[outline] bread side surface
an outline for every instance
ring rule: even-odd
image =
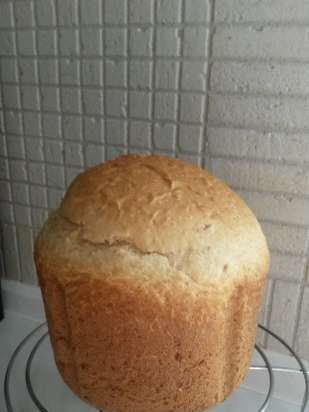
[[[119,273],[112,277],[94,276],[88,273],[76,273],[58,277],[59,266],[48,266],[38,260],[40,284],[42,289],[52,343],[58,368],[64,380],[73,391],[84,400],[99,408],[125,412],[158,412],[203,410],[223,400],[241,383],[247,372],[255,339],[257,315],[263,289],[264,278],[249,277],[246,281],[230,283],[223,294],[220,286],[204,289],[189,287],[185,280],[167,284],[154,276],[148,278],[147,283],[139,277],[133,277]]]

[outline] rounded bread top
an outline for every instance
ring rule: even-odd
[[[57,218],[78,229],[78,243],[100,248],[130,248],[143,256],[152,254],[161,255],[168,258],[171,265],[180,270],[199,279],[240,272],[256,273],[261,272],[265,273],[268,269],[269,255],[265,239],[256,218],[241,198],[220,180],[201,168],[173,158],[158,156],[127,155],[91,168],[77,176],[70,186],[56,214]],[[50,235],[55,238],[55,232],[63,230],[58,225],[47,225],[42,241]],[[61,253],[65,254],[65,246]]]

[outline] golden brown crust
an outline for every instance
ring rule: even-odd
[[[256,239],[257,235],[256,219],[243,201],[222,182],[201,168],[176,159],[156,156],[123,156],[118,159],[89,169],[78,176],[71,185],[59,210],[59,214],[71,222],[81,226],[81,237],[93,243],[103,243],[112,244],[123,241],[128,242],[144,252],[173,253],[180,253],[192,246],[192,241],[196,242],[196,230],[211,229],[211,224],[219,222],[236,234],[248,231],[248,238],[253,230]]]
[[[174,159],[153,156],[147,157],[128,156],[88,170],[73,182],[59,210],[51,216],[36,241],[35,258],[44,299],[51,339],[58,368],[64,379],[74,392],[97,407],[123,412],[185,412],[204,409],[224,399],[243,379],[247,371],[255,338],[256,322],[269,261],[269,256],[265,239],[253,214],[239,197],[220,181],[203,170]]]
[[[158,412],[203,410],[224,399],[240,384],[247,372],[255,339],[256,319],[263,288],[263,280],[230,285],[229,292],[222,296],[220,289],[192,296],[189,290],[178,287],[162,291],[162,285],[152,282],[146,290],[141,283],[122,279],[93,278],[90,273],[64,277],[62,283],[56,275],[58,268],[49,268],[39,263],[40,281],[47,308],[47,314],[57,365],[65,381],[77,395],[99,408],[127,412]]]
[[[166,275],[166,267],[161,269],[162,257],[167,258],[170,265],[189,276],[194,283],[204,284],[221,281],[227,277],[240,277],[268,271],[269,257],[265,239],[256,218],[243,201],[222,182],[202,169],[178,160],[155,156],[125,156],[118,159],[90,169],[78,176],[70,187],[56,215],[51,217],[37,241],[37,251],[47,259],[63,261],[78,268],[83,264],[97,274],[101,271],[106,275],[107,260],[112,266],[120,260],[126,265],[132,263],[132,256],[140,255],[138,260],[146,262],[152,254],[157,276]],[[124,254],[129,247],[132,253]],[[113,267],[109,272],[115,272]]]

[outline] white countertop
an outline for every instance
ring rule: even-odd
[[[6,309],[5,318],[0,324],[0,411],[6,411],[3,392],[4,376],[9,359],[19,342],[32,330],[44,321],[40,295],[37,288],[21,287],[11,282],[4,283],[4,300]],[[36,360],[33,364],[32,376],[39,394],[51,412],[61,412],[70,411],[79,412],[94,411],[94,409],[78,401],[65,386],[57,374],[51,353],[48,339],[46,339],[39,352]],[[213,412],[254,412],[261,403],[268,383],[267,373],[263,371],[250,372],[242,388],[235,392],[225,403],[211,410]],[[298,374],[290,374],[282,372],[275,372],[275,390],[269,412],[298,412],[304,386],[302,376]],[[11,394],[16,412],[34,412],[38,411],[26,391],[25,378],[25,362],[31,348],[31,343],[28,348],[23,351],[18,358],[12,374]],[[296,363],[291,357],[267,351],[268,356],[273,366],[284,366],[297,367]],[[263,364],[256,353],[253,360],[253,364]],[[61,398],[62,411],[58,410],[59,399],[55,399],[55,392],[57,398]],[[13,303],[19,301],[18,305]]]

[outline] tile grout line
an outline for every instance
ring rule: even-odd
[[[243,97],[247,98],[251,97],[258,98],[262,97],[265,98],[280,98],[305,100],[308,98],[308,93],[304,94],[298,93],[288,93],[258,92],[243,92],[227,90],[223,90],[209,89],[210,94],[215,96],[238,97]],[[87,89],[96,90],[100,89],[105,90],[115,90],[124,91],[128,90],[133,91],[140,91],[151,92],[153,88],[145,86],[146,87],[118,86],[110,85],[102,86],[86,85]],[[160,92],[167,92],[177,94],[188,94],[205,95],[205,90],[197,89],[183,89],[181,86],[179,90],[177,90],[170,88],[161,88],[157,87],[156,90]],[[44,87],[55,88],[58,86],[54,83],[40,82]],[[38,87],[38,83],[32,82],[23,82],[22,86]],[[73,89],[78,89],[80,85],[72,84],[67,84],[63,86]],[[18,83],[11,81],[6,81],[6,86],[18,86]],[[212,62],[208,59],[206,59],[202,62],[210,64]],[[8,109],[14,110],[17,107],[8,107]],[[92,61],[92,59],[88,59],[88,55],[86,60]],[[149,60],[151,64],[153,60]],[[77,114],[80,112],[74,112]]]
[[[297,65],[308,65],[309,61],[309,58],[304,59],[288,58],[279,58],[269,57],[265,58],[257,57],[241,57],[219,56],[213,56],[210,60],[211,63],[244,63],[268,64],[270,63],[286,65],[290,64]],[[202,56],[175,56],[157,55],[157,60],[166,61],[199,61],[203,62],[209,60]],[[64,60],[69,58],[73,61],[80,60],[81,56],[78,54],[74,55],[68,54],[58,54],[53,55],[47,54],[48,55],[41,54],[40,57],[47,60],[62,59]],[[146,61],[151,61],[153,56],[131,55],[130,57],[135,60]],[[125,60],[128,58],[122,55],[106,54],[106,57],[119,60]],[[15,54],[2,54],[1,58],[16,60],[19,57]],[[87,59],[92,60],[99,60],[98,55],[87,55]],[[21,55],[24,58],[32,58],[35,56]],[[203,27],[207,27],[204,23]]]
[[[309,165],[309,161],[298,162],[296,161],[289,161],[273,159],[262,159],[228,156],[210,154],[212,159],[221,161],[226,160],[244,165],[248,164],[258,166],[272,166],[303,169]],[[291,194],[300,198],[306,198],[309,194],[309,193],[300,193],[289,191],[288,192],[269,190],[262,190],[250,185],[237,186],[230,183],[229,185],[241,190],[246,190],[264,193],[281,194]],[[50,161],[48,160],[28,159],[32,163],[41,164],[43,163],[63,166],[63,163]],[[88,141],[78,141],[72,138],[67,140],[68,142],[75,143],[86,146],[88,145]],[[62,143],[60,139],[53,137],[46,137],[45,142]],[[30,138],[34,140],[41,140],[43,136],[25,135],[26,139]],[[10,160],[25,161],[25,157],[10,156]],[[190,150],[183,150],[182,152],[189,155],[195,155],[195,152]],[[106,145],[108,146],[126,147],[120,144],[113,144],[111,143]],[[7,136],[18,137],[22,136],[18,134],[8,133]],[[100,146],[101,142],[92,142],[91,144],[95,146]],[[0,154],[0,159],[8,159],[8,157]],[[167,150],[167,152],[172,152],[172,150]]]
[[[203,126],[202,143],[200,149],[201,154],[202,152],[202,167],[204,168],[208,167],[211,171],[211,165],[209,149],[208,134],[208,119],[210,100],[210,82],[211,76],[212,64],[210,60],[212,55],[213,39],[214,30],[215,24],[215,0],[209,0],[208,2],[210,9],[210,27],[208,32],[207,47],[206,51],[207,63],[207,68],[205,90],[204,105],[203,122]]]
[[[166,61],[206,61],[207,58],[200,56],[177,56],[157,55],[157,60]],[[40,58],[43,58],[47,60],[61,59],[64,60],[70,59],[73,61],[79,61],[82,56],[79,54],[63,54],[57,53],[52,55],[50,54],[40,54]],[[130,58],[141,61],[152,61],[152,55],[139,55],[131,54]],[[107,53],[106,56],[111,59],[116,59],[120,61],[122,60],[126,61],[128,56],[123,55]],[[5,58],[11,60],[17,59],[18,55],[6,55],[2,54],[0,58]],[[87,60],[100,60],[100,57],[97,55],[92,55],[91,54],[87,55]],[[22,55],[23,58],[32,58],[35,56]],[[308,64],[308,61],[303,62]]]
[[[297,340],[297,336],[299,329],[300,320],[305,289],[306,285],[308,281],[307,277],[307,273],[309,273],[309,232],[307,235],[307,240],[306,242],[307,244],[305,256],[307,256],[306,263],[304,266],[303,272],[303,276],[301,280],[298,284],[299,284],[300,290],[297,304],[296,308],[296,316],[295,323],[293,331],[292,340],[292,346],[295,347],[296,345]]]
[[[141,27],[144,29],[154,28],[156,23],[144,22],[145,23],[137,22],[130,22],[128,19],[128,23],[110,23],[106,22],[105,26],[108,30],[108,28],[137,28]],[[205,27],[205,22],[189,22],[183,23],[158,21],[157,24],[158,27],[169,28],[173,28],[194,27],[192,28],[199,27]],[[40,24],[33,27],[29,26],[20,26],[20,31],[37,31],[41,29],[64,29],[72,27],[68,24],[50,25],[44,25]],[[98,23],[93,24],[91,23],[87,24],[83,24],[83,28],[99,28],[102,26]],[[5,31],[9,31],[12,29],[8,27],[4,27],[0,29]],[[206,23],[208,26],[210,25]],[[30,1],[26,0],[24,1]]]
[[[106,146],[107,139],[107,135],[106,114],[107,100],[105,90],[107,76],[106,75],[107,68],[106,53],[106,38],[105,34],[104,29],[106,23],[105,18],[105,13],[106,9],[105,8],[106,4],[103,0],[102,7],[102,23],[103,31],[102,29],[103,42],[102,47],[103,45],[102,55],[103,53],[102,70],[103,74],[102,72],[103,81],[102,85],[104,89],[103,92],[103,112],[104,116],[103,125],[103,131],[104,143],[103,147],[104,153],[104,161],[107,161],[107,144]],[[100,126],[101,124],[100,130],[102,126],[102,119],[100,119]]]
[[[42,105],[41,85],[40,78],[39,61],[38,52],[38,42],[37,33],[35,30],[34,36],[34,40],[35,54],[34,58],[36,62],[36,66],[38,78],[38,83],[37,87],[38,89],[37,94],[39,110],[38,122],[39,128],[39,132],[41,136],[42,144],[42,159],[44,175],[46,180],[46,172],[45,149],[45,141],[43,137],[43,128]],[[34,229],[32,213],[33,203],[32,201],[31,190],[32,185],[30,181],[28,184],[29,191],[30,209],[31,228],[32,248],[34,250]],[[33,14],[34,24],[35,26],[38,20],[37,11],[37,4],[34,0],[31,4],[33,8]],[[31,160],[27,158],[27,151],[25,154],[27,165],[27,169],[29,169],[29,160]],[[47,190],[45,187],[46,202],[48,202]],[[37,278],[32,279],[34,284],[37,283]],[[33,276],[37,275],[34,272]],[[29,181],[29,175],[28,178]]]
[[[41,136],[30,136],[27,134],[25,134],[24,139],[33,138],[42,140],[42,160],[38,161],[38,163],[42,165],[45,182],[46,183],[39,186],[45,188],[46,200],[48,206],[48,196],[46,182],[46,168],[47,162],[45,157],[46,153],[46,141],[43,134],[43,120],[42,122],[44,112],[43,109],[43,102],[44,100],[42,90],[41,75],[41,71],[39,65],[38,46],[37,31],[35,34],[35,41],[36,53],[35,60],[35,64],[37,76],[37,81],[34,85],[30,84],[29,86],[38,87],[39,97],[39,106],[40,110],[38,112],[40,115],[39,119],[40,125],[39,124]],[[38,3],[34,2],[34,10],[33,8],[34,16],[34,23],[36,24],[38,20],[37,8],[37,4]],[[31,218],[32,214],[33,207],[30,198]],[[34,159],[29,159],[32,164],[37,162],[33,160]],[[33,184],[31,181],[31,186],[37,186],[39,185]],[[27,82],[22,84],[27,86],[28,86]],[[33,231],[33,237],[34,235],[34,229]],[[33,228],[35,226],[32,224]]]
[[[82,38],[81,34],[82,26],[81,18],[82,14],[81,7],[81,0],[77,0],[77,10],[78,24],[77,22],[78,30],[78,49],[80,53],[80,59],[78,63],[78,67],[79,83],[76,89],[80,91],[79,95],[80,99],[80,107],[81,129],[81,143],[85,137],[85,133],[84,110],[84,92],[82,70],[82,66],[84,58],[82,51],[82,43],[81,38]],[[82,143],[82,163],[81,167],[85,168],[86,160],[86,145]],[[62,131],[63,136],[62,136],[65,141],[64,134],[64,127]],[[63,116],[62,118],[62,125],[63,123]]]
[[[260,133],[264,135],[268,133],[273,133],[294,134],[299,133],[303,135],[309,133],[309,126],[300,128],[298,127],[292,127],[287,128],[277,127],[274,128],[270,127],[265,127],[261,128],[255,124],[250,124],[245,126],[242,124],[233,124],[217,122],[208,122],[208,127],[213,128],[222,128],[236,130],[254,131]],[[4,109],[4,113],[8,111],[19,113],[33,113],[54,114],[59,115],[63,114],[77,117],[80,116],[76,112],[60,111],[46,110],[38,111],[31,109],[22,109],[24,110],[13,108],[8,108]],[[205,123],[202,121],[184,121],[178,122],[182,124],[193,125],[199,125],[201,126]],[[150,123],[151,119],[144,117],[130,117],[134,120],[139,120]],[[168,118],[164,119],[157,119],[166,123],[177,124],[177,121]],[[109,115],[107,116],[98,116],[114,119],[123,119],[123,116]],[[180,97],[185,93],[174,92]],[[87,117],[91,117],[91,115],[87,115]],[[196,93],[192,93],[193,95]]]
[[[157,31],[156,26],[157,20],[157,10],[158,4],[157,0],[153,0],[152,7],[153,18],[152,41],[152,52],[151,75],[151,85],[150,89],[151,95],[151,128],[150,139],[151,154],[153,154],[155,149],[155,124],[156,126],[155,114],[156,92],[157,92],[156,85],[156,60],[157,38]]]
[[[16,20],[15,5],[12,1],[11,5],[12,7],[12,27],[13,37],[15,45],[15,49],[17,57],[16,59],[17,67],[18,92],[19,100],[19,106],[22,107],[22,94],[20,84],[19,58],[18,47],[18,43],[16,25]],[[23,274],[21,254],[19,243],[18,233],[17,230],[18,224],[16,220],[16,209],[15,204],[16,203],[12,202],[12,207],[14,216],[15,230],[14,229],[15,234],[17,249],[17,264],[19,271],[19,275],[18,280],[22,282],[24,277]],[[21,129],[21,137],[24,132],[24,118],[21,109],[19,118]],[[28,176],[28,170],[27,164],[25,158],[24,160],[25,164],[27,173],[26,178],[27,189],[27,193],[30,199]],[[9,176],[11,176],[11,166],[9,161]],[[24,141],[23,142],[23,147],[26,159],[26,153]],[[11,187],[11,194],[13,195],[12,191],[12,184]],[[3,105],[4,107],[4,100]],[[12,195],[12,201],[13,197]]]
[[[265,21],[252,20],[240,21],[232,20],[228,21],[220,20],[215,24],[221,28],[235,29],[248,28],[260,28],[261,25],[266,28],[299,28],[308,27],[309,21],[304,19],[302,20],[295,20],[277,21],[273,20]],[[181,28],[185,26],[188,27],[205,27],[205,22],[185,22],[187,23],[167,22],[162,21],[157,23],[158,27],[171,28]],[[104,26],[107,28],[121,28],[129,26],[132,27],[137,27],[141,26],[144,28],[150,28],[154,27],[154,23],[147,22],[147,23],[130,22],[128,23],[108,23]],[[25,31],[35,31],[39,29],[48,29],[67,28],[72,27],[68,24],[51,25],[39,24],[35,27],[24,25],[19,27],[20,30]],[[101,24],[97,23],[92,24],[85,23],[82,27],[89,28],[99,28]],[[11,27],[4,27],[0,30],[6,31],[10,31]],[[13,0],[2,0],[0,1],[9,3]],[[211,27],[212,22],[208,22],[206,27]],[[16,0],[13,2],[17,3],[24,0]],[[23,1],[27,2],[30,0],[25,0]]]
[[[276,224],[282,227],[283,226],[290,226],[299,229],[309,229],[309,224],[307,225],[292,223],[294,224],[287,222],[279,222],[271,219],[265,218],[261,219],[258,220],[261,222],[273,224]]]
[[[273,128],[271,127],[260,127],[255,124],[244,125],[242,124],[236,124],[225,122],[209,122],[207,127],[216,128],[221,128],[235,130],[242,130],[246,131],[250,130],[253,131],[258,132],[264,135],[268,133],[278,133],[289,134],[294,133],[292,134],[299,133],[304,134],[309,132],[309,126],[301,128],[293,127],[286,128],[278,127]]]
[[[40,114],[39,118],[39,122],[40,134],[39,138],[42,139],[42,147],[43,151],[42,154],[43,158],[42,162],[44,165],[44,170],[45,180],[46,178],[46,167],[45,152],[46,154],[45,145],[45,140],[43,134],[43,119],[42,114],[44,113],[42,109],[42,104],[41,83],[41,73],[38,66],[39,59],[38,56],[38,44],[37,35],[36,33],[34,37],[35,41],[35,51],[36,55],[35,55],[37,67],[38,81],[37,88],[38,86],[39,92],[38,96],[39,102],[39,109],[38,113]],[[38,18],[37,15],[37,9],[36,2],[34,2],[34,7],[33,11],[34,15],[34,24],[36,24]],[[25,136],[27,136],[26,133]],[[47,192],[46,195],[47,197]]]
[[[309,194],[300,194],[288,192],[280,191],[269,190],[265,190],[249,187],[247,188],[235,185],[228,185],[234,190],[240,192],[253,193],[257,193],[263,195],[270,195],[280,197],[289,197],[293,196],[295,198],[293,199],[302,200],[309,200]]]
[[[131,91],[140,91],[151,92],[153,87],[136,87],[116,86],[108,85],[106,86],[100,86],[99,89],[106,90],[113,90],[126,91],[127,89]],[[156,87],[156,91],[162,92],[166,92],[178,94],[180,93],[185,94],[197,94],[202,95],[205,93],[198,89],[189,89],[191,90],[184,89],[180,89],[179,92],[175,89],[163,88]],[[56,88],[57,86],[52,83],[44,83],[44,87]],[[23,85],[28,86],[32,86],[34,87],[38,85],[37,83],[33,83],[29,82],[30,83],[23,83]],[[86,87],[89,89],[98,90],[98,87],[93,85],[87,85]],[[17,84],[14,82],[6,82],[6,85],[16,86]],[[80,87],[80,86],[73,84],[68,86],[73,89]]]
[[[269,99],[274,98],[279,99],[283,97],[287,99],[304,100],[308,99],[308,94],[294,93],[284,93],[280,92],[276,93],[271,92],[247,91],[235,90],[237,91],[225,89],[227,90],[211,89],[209,89],[209,94],[214,96],[227,97],[231,97],[258,98],[262,98]],[[210,58],[209,60],[210,64],[214,64],[213,63]]]
[[[302,169],[308,166],[309,161],[288,161],[276,159],[249,158],[224,155],[211,154],[211,158],[219,160],[223,160],[227,159],[233,162],[237,162],[246,164],[261,165],[271,165],[283,166],[289,168],[298,168]],[[52,137],[46,137],[46,142],[61,143],[63,142],[58,138]],[[76,143],[87,145],[89,142],[78,141],[72,138],[66,140],[69,142]],[[41,139],[41,136],[31,135],[26,135],[25,137],[26,139],[30,138],[36,140]],[[11,160],[22,161],[26,159],[23,157],[9,156]],[[63,163],[59,163],[46,160],[46,164],[51,164],[63,166]],[[31,163],[35,163],[42,164],[42,160],[33,159],[29,159]],[[7,133],[7,135],[14,137],[20,137],[23,135],[12,133]],[[117,146],[122,147],[122,144],[116,144],[110,143],[106,146]],[[185,150],[184,153],[194,155],[195,153],[189,150]],[[93,145],[98,146],[102,144],[99,142],[92,142]],[[4,155],[0,155],[0,159],[8,159],[8,157]],[[254,188],[246,187],[241,188],[244,189],[254,190]],[[162,149],[161,151],[172,152],[172,150],[166,150]],[[293,193],[297,196],[302,196],[302,194]],[[279,192],[270,191],[270,193],[281,193]],[[169,122],[165,122],[169,124],[174,124]],[[282,192],[287,193],[291,194],[291,192]]]
[[[57,61],[57,78],[58,82],[57,86],[59,89],[59,113],[60,119],[61,137],[56,140],[62,142],[62,152],[63,160],[64,176],[65,184],[66,186],[68,181],[67,176],[66,151],[64,135],[64,125],[62,108],[63,106],[62,86],[61,73],[61,63],[59,58],[60,42],[60,37],[59,30],[56,30],[56,48],[58,52],[58,56],[53,56]],[[58,0],[54,0],[55,10],[56,28],[58,28],[59,12],[58,14],[59,9]],[[50,196],[48,196],[48,208],[51,209]],[[68,57],[64,60],[68,61]],[[47,181],[47,174],[46,176],[46,183]],[[62,192],[63,194],[63,189]]]
[[[233,162],[248,163],[252,164],[271,165],[278,165],[290,167],[300,167],[307,166],[309,163],[309,157],[308,160],[294,161],[288,161],[284,159],[267,159],[260,157],[256,157],[238,156],[225,154],[211,153],[210,151],[210,155],[213,159],[222,160],[230,160]]]
[[[176,123],[175,146],[175,156],[178,158],[181,152],[179,144],[180,142],[180,125],[182,124],[181,119],[181,103],[182,105],[181,97],[182,97],[180,92],[181,88],[183,72],[183,65],[182,61],[179,61],[178,73],[177,86],[177,102]],[[184,52],[184,29],[181,29],[181,32],[178,31],[178,37],[180,41],[179,47],[177,55],[182,59]],[[185,18],[185,0],[180,0],[180,13],[181,23],[184,24]]]
[[[17,237],[15,210],[12,193],[12,187],[11,170],[10,165],[9,158],[7,157],[8,161],[8,168],[7,166],[8,174],[8,179],[10,191],[12,202],[11,201],[13,216],[13,223],[4,222],[3,218],[0,222],[1,232],[1,236],[0,238],[2,247],[3,243],[3,225],[13,224],[13,230],[16,242],[17,250],[17,257],[16,261],[17,267],[17,280],[21,282],[21,274],[20,261],[18,244]],[[5,143],[6,151],[8,156],[8,149],[6,129],[6,120],[3,111],[2,113],[3,124],[2,122],[3,129],[4,145]],[[3,274],[6,279],[10,279],[8,276],[7,266],[4,253],[0,252],[3,258],[3,268],[4,272]],[[3,108],[4,106],[4,102],[3,87],[0,87],[0,97]],[[0,74],[1,84],[0,86],[4,83],[2,77],[2,71],[0,68]],[[16,45],[16,35],[15,37],[15,47]],[[17,74],[19,77],[18,69]],[[13,10],[13,3],[12,8]]]
[[[26,167],[26,179],[27,193],[29,200],[29,207],[30,234],[32,243],[31,246],[33,251],[34,243],[33,227],[32,216],[32,206],[31,183],[29,180],[29,161],[25,143],[25,137],[22,137],[24,153],[24,160]],[[17,58],[16,60],[18,69],[18,85],[20,101],[21,114],[21,118],[22,136],[25,136],[25,121],[23,113],[22,91],[21,80],[20,82],[19,59],[20,54],[19,49],[19,45],[17,39],[16,33],[19,28],[17,29],[16,25],[16,21],[15,4],[13,4],[14,22],[14,31],[16,48]],[[40,99],[39,88],[40,87],[36,86],[36,93],[38,108],[38,116],[39,134],[41,131],[41,108]],[[19,247],[19,253],[21,276],[21,281],[25,281],[22,261],[21,256],[21,247]],[[33,45],[35,49],[33,57],[38,62],[37,47],[37,38],[35,32]],[[33,14],[34,24],[36,23],[35,16],[35,7],[34,2],[30,1],[29,5]],[[18,226],[19,228],[21,224],[16,224],[17,236],[17,242],[19,246]],[[13,207],[19,203],[14,202]]]
[[[125,94],[126,102],[125,100],[126,108],[125,118],[126,130],[125,143],[126,151],[130,150],[131,130],[131,119],[130,112],[131,114],[130,93],[129,87],[130,85],[130,71],[131,67],[130,50],[130,37],[131,37],[129,21],[130,21],[130,0],[124,0],[124,4],[125,12],[124,10],[125,19],[127,23],[126,36],[126,58],[125,62],[126,72],[126,90]]]
[[[77,113],[62,111],[64,112],[50,111],[45,111],[41,113],[48,114],[52,114],[59,115],[63,114],[71,116],[74,116],[79,117],[75,114]],[[133,120],[142,121],[147,123],[151,123],[151,119],[145,117],[141,117],[131,116],[130,118]],[[204,124],[200,121],[182,121],[181,124],[194,125],[200,125]],[[124,119],[124,117],[122,116],[110,115],[106,116],[97,116],[99,117],[109,119]],[[14,109],[13,111],[17,112],[17,113],[21,112],[28,113],[40,113],[40,112],[29,109],[24,109],[23,111]],[[171,120],[173,119],[169,119],[165,118],[167,119],[158,119],[158,121],[161,121],[167,123],[173,124],[177,124],[177,121]],[[53,138],[50,136],[48,136],[48,138]],[[92,117],[88,115],[87,117]],[[59,137],[58,140],[60,140]]]

